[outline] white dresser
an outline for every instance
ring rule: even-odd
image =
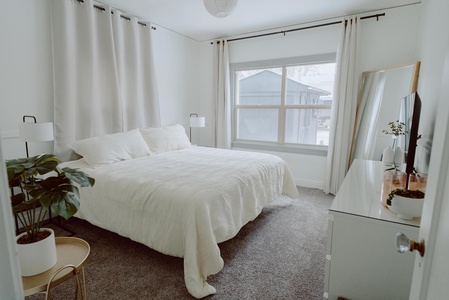
[[[410,221],[406,221],[399,218],[392,212],[381,205],[382,166],[381,162],[359,160],[355,160],[348,173],[329,210],[329,220],[325,274],[324,299],[336,299],[340,296],[353,300],[367,300],[371,299],[394,300],[408,299],[413,270],[415,254],[409,253],[400,254],[396,250],[396,234],[400,231],[415,241],[418,237],[420,219],[416,218]]]

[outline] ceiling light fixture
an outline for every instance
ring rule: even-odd
[[[232,13],[237,4],[237,0],[203,0],[205,8],[211,15],[219,18],[223,18],[226,17]]]

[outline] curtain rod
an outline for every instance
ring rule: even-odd
[[[99,5],[93,4],[93,7],[104,12],[107,10],[103,7]],[[131,19],[130,17],[124,15],[120,15],[120,17],[128,21],[132,20]],[[139,21],[137,23],[142,26],[146,27],[147,25],[146,23]],[[82,3],[84,4],[84,0],[76,0],[77,2]],[[156,27],[152,26],[151,25],[151,29],[156,30]],[[112,14],[115,12],[111,11],[111,15]]]
[[[334,25],[342,23],[342,21],[334,21],[336,22],[332,22],[315,25],[297,28],[281,31],[262,34],[243,37],[231,39],[227,40],[227,42],[249,39],[267,36],[279,34],[284,34],[291,32],[309,29],[317,28],[321,27]],[[385,13],[380,13],[382,14],[378,14],[366,16],[359,18],[362,20],[372,18],[376,18],[378,22],[380,16],[385,16]],[[220,44],[220,41],[216,42]],[[212,45],[215,42],[211,42]]]

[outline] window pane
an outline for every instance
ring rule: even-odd
[[[282,75],[282,68],[272,68],[270,69],[264,69],[241,71],[236,71],[238,93],[235,93],[239,96],[235,104],[242,105],[280,105],[281,101]]]
[[[331,109],[287,109],[286,114],[286,119],[285,142],[288,143],[302,144],[321,145],[329,145],[329,137],[330,117]]]
[[[297,105],[302,104],[306,105],[315,104],[331,104],[333,88],[333,84],[335,75],[335,63],[328,63],[324,64],[303,65],[295,66],[286,67],[287,76],[286,89],[286,105]]]
[[[276,142],[278,133],[278,109],[238,109],[238,121],[237,138],[242,139],[262,141],[269,141]]]

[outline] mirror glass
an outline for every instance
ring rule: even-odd
[[[399,120],[401,112],[401,103],[404,97],[416,91],[420,63],[416,62],[410,64],[377,70],[363,72],[359,91],[356,121],[351,148],[351,163],[353,159],[378,160],[382,159],[383,150],[387,147],[393,145],[393,141],[392,136],[381,132],[384,130],[389,130],[388,122]]]

